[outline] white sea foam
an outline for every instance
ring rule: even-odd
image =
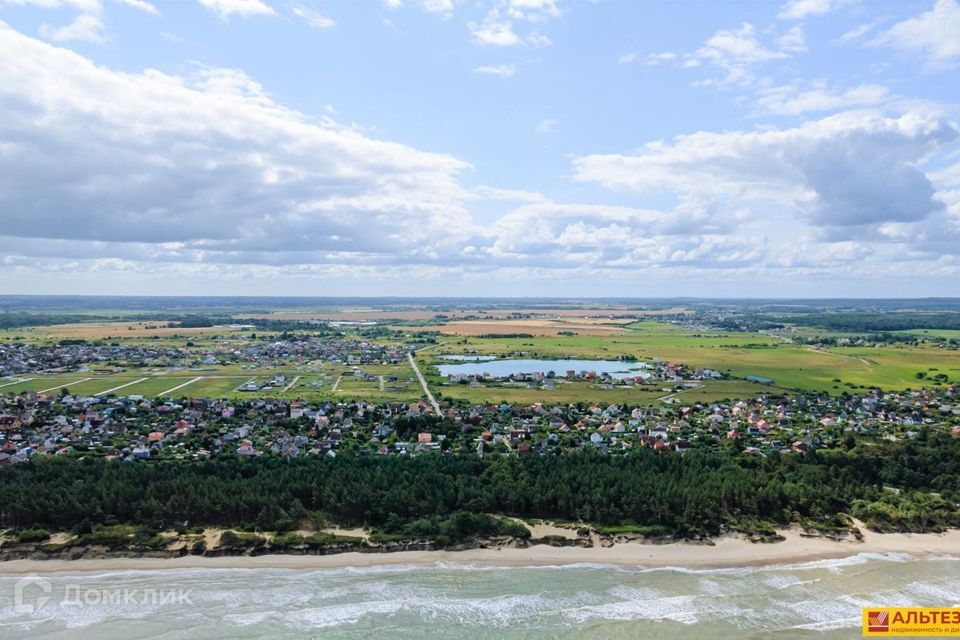
[[[809,585],[814,585],[820,582],[820,578],[805,579],[804,577],[794,575],[791,573],[780,573],[776,574],[772,574],[762,577],[762,581],[765,586],[780,590]]]
[[[825,639],[849,637],[850,629],[858,627],[862,606],[948,606],[960,599],[960,579],[954,562],[899,554],[858,554],[844,558],[787,565],[722,569],[642,569],[594,564],[517,567],[494,567],[444,562],[433,565],[393,565],[347,569],[204,569],[99,573],[80,576],[49,575],[57,593],[77,582],[89,588],[191,589],[190,602],[181,606],[102,603],[80,609],[50,605],[34,615],[13,610],[14,577],[0,576],[0,636],[5,640],[82,637],[115,640],[138,634],[142,637],[224,637],[277,639],[295,637],[367,637],[389,635],[426,640],[454,635],[508,640],[576,637],[587,629],[604,637],[636,637],[651,629],[654,637],[710,636],[715,640],[749,637],[812,635]]]
[[[820,631],[826,631],[853,628],[860,628],[861,622],[859,618],[844,617],[832,620],[825,620],[812,623],[795,625],[790,628],[797,629]]]
[[[955,602],[960,596],[960,579],[948,579],[941,582],[917,581],[911,582],[905,586],[905,590],[915,598],[918,596],[924,599],[943,602]]]
[[[872,562],[879,562],[902,563],[918,559],[914,556],[906,553],[884,552],[885,553],[863,552],[840,558],[816,560],[802,563],[757,567],[761,571],[780,570],[794,570],[821,569],[836,570],[848,567],[861,565]]]
[[[441,569],[446,569],[458,571],[491,572],[500,572],[542,570],[566,571],[571,570],[594,570],[608,572],[633,573],[640,570],[619,564],[596,563],[584,562],[556,564],[513,564],[509,565],[473,564],[466,564],[449,561],[437,561],[432,566]]]
[[[734,617],[741,614],[742,610],[733,603],[719,599],[690,596],[674,596],[652,600],[619,602],[584,608],[571,612],[571,616],[583,622],[592,618],[600,618],[616,620],[626,620],[671,621],[691,625],[706,621]]]
[[[221,618],[222,622],[233,624],[243,627],[257,625],[261,624],[267,620],[273,618],[277,615],[275,611],[262,611],[260,612],[254,612],[228,615]]]
[[[423,619],[448,624],[463,624],[482,627],[506,627],[548,613],[552,613],[572,603],[555,598],[538,594],[531,595],[512,595],[489,598],[476,598],[462,599],[442,598],[405,603],[407,607],[415,610]]]
[[[816,625],[830,627],[840,620],[855,621],[861,615],[860,608],[849,602],[838,599],[818,599],[784,603],[785,607],[796,614],[799,620],[795,626],[805,626],[813,629]]]
[[[647,601],[659,597],[662,593],[651,588],[645,587],[637,587],[626,585],[618,585],[606,591],[610,595],[623,600],[642,601]]]
[[[678,566],[662,566],[660,567],[643,567],[639,568],[639,573],[672,573],[692,575],[746,575],[758,571],[760,567],[738,567],[716,568],[697,568]]]
[[[912,554],[888,552],[883,553],[864,552],[838,558],[814,560],[800,563],[770,564],[764,565],[740,567],[710,568],[695,568],[679,566],[651,567],[640,569],[646,573],[669,572],[694,575],[747,575],[757,573],[817,569],[837,570],[846,567],[861,565],[874,561],[881,562],[905,562],[918,559]]]
[[[367,617],[390,615],[395,613],[403,606],[398,602],[357,602],[291,611],[284,613],[284,622],[291,626],[304,630],[354,624]]]

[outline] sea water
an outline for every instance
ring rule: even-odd
[[[898,554],[859,554],[848,558],[787,565],[722,569],[646,568],[580,564],[542,567],[479,567],[447,563],[319,570],[229,569],[183,569],[36,576],[17,599],[17,584],[24,576],[0,575],[0,639],[23,639],[238,638],[265,639],[340,638],[459,639],[634,638],[859,638],[862,606],[957,606],[960,602],[960,561],[956,558],[919,558]],[[61,601],[68,588],[74,602]],[[36,607],[39,592],[49,595]]]

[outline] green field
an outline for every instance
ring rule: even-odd
[[[71,386],[75,384],[80,380],[92,377],[92,374],[68,374],[45,376],[28,374],[20,377],[30,379],[29,381],[11,385],[6,384],[0,391],[4,393],[17,393],[25,391],[53,393],[59,393],[64,384]],[[108,379],[108,376],[100,376],[96,379]]]
[[[915,347],[888,345],[874,348],[860,347],[840,347],[817,351],[807,346],[790,344],[769,336],[753,333],[701,333],[651,321],[631,324],[629,333],[614,337],[579,336],[559,337],[502,338],[458,337],[418,356],[422,369],[438,362],[437,355],[471,353],[504,357],[551,358],[566,357],[608,359],[630,356],[643,360],[659,359],[682,362],[691,367],[711,368],[739,378],[753,375],[771,379],[778,388],[816,390],[837,393],[857,387],[878,387],[892,390],[935,385],[933,381],[917,379],[916,373],[934,370],[944,373],[954,382],[960,380],[960,352],[933,346]]]
[[[399,364],[373,365],[364,365],[358,368],[374,377],[373,381],[355,376],[353,367],[342,366],[334,368],[332,372],[334,379],[326,388],[326,397],[333,399],[366,399],[378,401],[411,401],[421,397],[422,391],[409,365],[405,362]],[[331,390],[337,376],[340,382],[335,393]],[[397,380],[389,380],[393,376]]]
[[[579,402],[654,403],[674,394],[674,384],[604,388],[594,382],[558,382],[554,390],[521,386],[486,384],[479,388],[449,384],[432,365],[441,362],[437,355],[472,353],[502,357],[616,359],[626,355],[642,361],[679,361],[691,368],[710,368],[727,374],[730,379],[704,382],[701,388],[683,390],[673,397],[682,402],[711,401],[788,390],[826,391],[834,393],[877,387],[888,390],[937,386],[934,375],[946,375],[946,382],[960,382],[960,352],[926,343],[922,346],[838,347],[819,350],[758,333],[698,331],[650,319],[625,326],[622,334],[610,336],[550,336],[519,338],[440,336],[437,344],[417,353],[418,364],[436,395],[472,402],[568,403]],[[116,374],[106,370],[66,374],[23,374],[28,381],[0,380],[0,393],[37,392],[95,395],[115,388],[114,395],[231,398],[275,397],[313,401],[411,401],[422,397],[422,390],[407,362],[360,366],[364,375],[356,375],[354,366],[328,362],[309,362],[281,366],[241,364],[204,366],[181,369],[129,368]],[[250,379],[264,382],[283,372],[287,380],[282,387],[266,388],[256,392],[240,392],[236,389]],[[154,340],[140,337],[124,339],[123,343],[158,342],[170,347],[184,347],[185,338],[164,337]],[[960,331],[915,330],[912,335],[960,336]],[[772,379],[773,387],[744,381],[748,375]],[[230,344],[248,341],[247,335],[230,337]],[[190,336],[189,341],[212,341],[210,336]]]
[[[903,333],[913,335],[920,337],[931,337],[960,340],[960,330],[950,329],[915,329],[898,332],[896,333]]]
[[[174,397],[255,398],[264,396],[293,399],[302,398],[313,401],[332,400],[411,401],[421,397],[422,391],[409,365],[404,362],[396,365],[364,365],[359,368],[374,378],[370,380],[355,375],[353,366],[326,363],[321,366],[243,368],[239,366],[224,367],[214,366],[172,372],[154,369],[131,369],[115,374],[94,373],[45,374],[27,374],[7,380],[0,380],[0,393],[39,392],[58,394],[65,390],[72,394],[95,395],[119,387],[111,395],[123,396],[138,395],[149,397],[165,396]],[[256,392],[236,391],[250,379],[262,383],[272,380],[279,372],[287,377],[283,386],[266,388]]]

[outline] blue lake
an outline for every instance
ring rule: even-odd
[[[530,359],[504,359],[481,362],[471,362],[460,364],[450,364],[436,365],[442,376],[461,374],[473,375],[486,373],[496,377],[505,377],[519,373],[530,374],[536,372],[546,373],[552,371],[559,377],[564,377],[569,369],[579,373],[585,371],[592,371],[598,374],[607,373],[618,379],[637,376],[646,377],[650,375],[644,371],[647,367],[643,362],[634,362],[599,360],[564,359],[554,360]]]

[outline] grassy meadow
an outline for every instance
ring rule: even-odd
[[[833,393],[877,387],[888,390],[936,386],[935,375],[944,374],[950,382],[960,381],[960,351],[932,346],[835,347],[820,350],[759,333],[705,332],[651,319],[616,325],[616,331],[607,335],[540,335],[533,337],[486,337],[471,335],[438,335],[438,343],[417,353],[417,362],[436,395],[471,402],[567,403],[584,401],[610,403],[705,402],[787,390],[827,391]],[[413,401],[423,393],[407,362],[361,366],[364,375],[356,375],[354,367],[340,363],[314,362],[290,366],[212,365],[184,369],[130,368],[116,373],[106,370],[65,374],[32,373],[0,380],[0,393],[36,392],[55,393],[133,395],[173,397],[256,398],[261,396],[323,400]],[[474,354],[510,358],[574,358],[615,360],[626,356],[643,361],[660,360],[681,362],[692,368],[711,368],[729,375],[731,379],[701,382],[698,388],[680,389],[670,383],[607,388],[593,381],[560,382],[551,390],[519,384],[485,384],[478,388],[446,382],[434,368],[442,354]],[[79,330],[75,324],[3,332],[0,339],[46,342],[98,331],[112,334],[109,341],[165,347],[216,348],[248,342],[251,334],[222,329],[215,333],[141,335],[146,329],[124,329],[128,335],[113,336],[133,323],[104,323]],[[268,381],[280,372],[286,376],[285,384],[255,392],[237,391],[247,380]],[[960,331],[914,330],[908,334],[956,337]],[[772,379],[769,386],[746,381],[747,375]]]
[[[789,344],[775,337],[754,333],[697,332],[654,321],[645,321],[629,325],[620,336],[541,336],[529,338],[496,338],[462,337],[449,338],[436,348],[419,355],[423,367],[439,362],[436,355],[473,353],[500,357],[614,359],[629,355],[641,360],[679,361],[691,367],[711,368],[738,378],[757,376],[770,379],[777,388],[825,391],[836,393],[872,386],[890,390],[934,386],[934,380],[916,378],[918,372],[945,373],[951,381],[960,381],[960,352],[932,346],[920,347],[889,345],[874,348],[858,347],[838,347],[819,350],[803,345]]]

